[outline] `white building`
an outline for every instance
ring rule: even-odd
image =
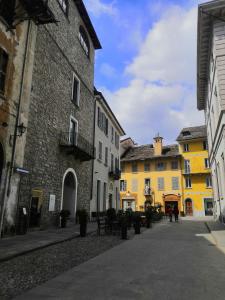
[[[209,148],[209,158],[212,171],[212,175],[214,192],[214,205],[215,217],[225,223],[225,163],[224,159],[225,155],[225,78],[225,0],[218,0],[199,5],[198,12],[198,33],[197,68],[197,105],[199,110],[204,110],[207,128],[207,132]]]
[[[95,99],[96,103],[95,108],[95,137],[96,159],[94,160],[93,177],[93,195],[90,207],[92,217],[96,213],[105,211],[109,208],[115,208],[116,210],[120,209],[119,187],[120,179],[120,137],[126,134],[125,133],[115,116],[101,92],[95,91]]]

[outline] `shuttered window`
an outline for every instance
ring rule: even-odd
[[[132,192],[138,192],[138,180],[136,179],[132,179],[132,183],[131,188],[132,188]]]
[[[172,189],[174,190],[178,190],[179,188],[179,177],[172,177]]]
[[[159,177],[158,180],[158,190],[164,190],[164,178],[163,177]]]

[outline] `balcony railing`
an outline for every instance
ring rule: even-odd
[[[119,180],[121,177],[121,170],[117,168],[115,170],[111,170],[109,173],[109,176],[115,180]]]
[[[200,167],[199,168],[187,169],[183,169],[183,173],[184,175],[197,174],[201,174],[210,173],[210,168]]]
[[[87,161],[95,158],[95,147],[91,144],[80,134],[72,132],[62,132],[60,135],[59,143],[62,148],[64,148],[67,154],[74,154],[74,156],[82,161]]]
[[[191,169],[189,168],[184,168],[183,170],[183,174],[190,174],[191,173]]]

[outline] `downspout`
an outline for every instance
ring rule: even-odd
[[[94,153],[94,157],[96,153],[95,152],[95,129],[96,123],[95,125],[96,119],[96,99],[94,95],[94,119],[93,134],[93,141]],[[95,156],[94,159],[92,161],[92,182],[90,190],[91,190],[91,200],[94,200],[92,199],[93,197],[94,181],[93,183],[94,179],[94,168]]]
[[[6,186],[7,184],[6,191],[6,195],[3,195],[3,205],[1,214],[0,227],[0,232],[2,231],[4,215],[5,211],[6,199],[6,197],[9,197],[11,190],[11,181],[13,172],[15,157],[16,148],[17,136],[17,129],[19,124],[20,112],[21,103],[23,90],[24,81],[26,64],[27,55],[28,51],[28,47],[29,37],[30,33],[31,21],[28,21],[28,24],[26,37],[25,50],[23,62],[22,70],[20,87],[19,98],[17,106],[16,120],[15,123],[13,138],[12,152],[11,159],[9,167],[8,184],[6,179]]]

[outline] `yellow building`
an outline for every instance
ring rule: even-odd
[[[179,144],[163,146],[163,138],[159,136],[155,137],[152,145],[146,145],[136,146],[127,139],[121,142],[121,147],[124,151],[121,157],[121,171],[120,192],[121,206],[125,211],[128,207],[139,211],[144,209],[146,201],[150,200],[155,207],[160,204],[165,212],[172,206],[178,206],[180,212],[190,215],[201,216],[205,215],[205,211],[211,214],[212,198],[212,193],[210,171],[208,167],[207,154],[208,156],[205,131],[203,130],[203,126],[183,129],[178,138]],[[187,137],[187,131],[191,132]],[[125,149],[125,145],[130,145]]]
[[[179,151],[182,156],[182,170],[183,178],[182,182],[183,188],[182,193],[184,206],[184,210],[186,215],[203,216],[208,215],[212,215],[213,211],[213,198],[212,187],[211,172],[209,164],[208,153],[208,149],[206,135],[206,126],[197,126],[199,127],[184,128],[181,132],[177,139],[179,143]]]
[[[181,154],[180,156],[178,144],[173,145],[163,146],[163,138],[158,136],[159,137],[154,138],[154,144],[152,145],[134,146],[129,148],[121,157],[121,172],[122,170],[120,186],[121,195],[121,208],[126,209],[130,207],[134,210],[144,210],[145,202],[147,200],[151,200],[154,206],[155,205],[161,204],[165,210],[171,205],[178,205],[179,210],[183,210],[181,192],[182,194]],[[123,146],[124,141],[120,142]]]

